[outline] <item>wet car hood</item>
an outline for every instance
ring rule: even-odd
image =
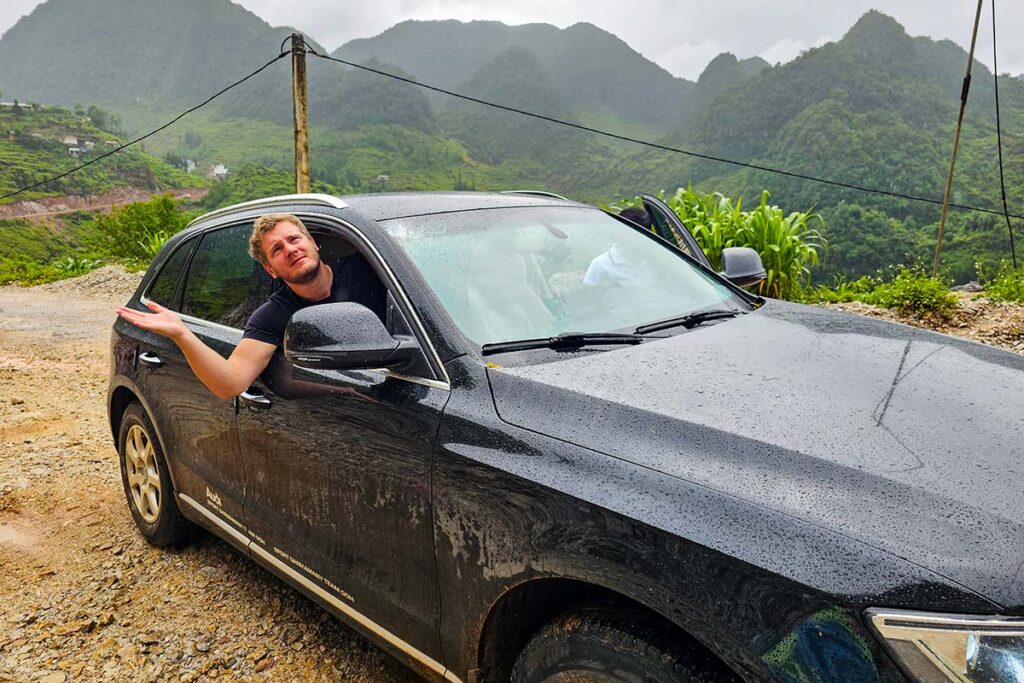
[[[785,513],[881,549],[947,577],[1009,609],[1020,610],[1024,598],[1024,356],[901,325],[795,304],[770,302],[755,312],[658,341],[531,366],[488,370],[496,406],[503,420]]]

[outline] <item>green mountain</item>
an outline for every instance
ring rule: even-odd
[[[456,101],[445,110],[444,128],[464,143],[473,157],[487,163],[496,164],[511,159],[527,159],[542,162],[551,157],[574,151],[580,144],[579,136],[559,125],[484,106],[469,101]],[[540,62],[531,52],[519,47],[513,47],[496,56],[477,71],[461,88],[467,96],[517,107],[545,116],[571,121],[576,121],[550,76]]]
[[[667,128],[678,120],[679,110],[694,88],[693,83],[673,76],[635,51],[614,35],[587,23],[579,23],[562,30],[546,24],[511,26],[491,21],[449,21],[407,21],[397,24],[376,37],[350,41],[336,50],[334,56],[352,61],[374,58],[396,65],[426,83],[457,91],[485,64],[514,47],[526,50],[538,59],[569,109],[578,114],[589,111],[613,113],[620,120],[642,122]]]
[[[271,26],[244,8],[227,0],[47,0],[0,37],[0,91],[8,98],[68,106],[81,102],[128,112],[126,123],[132,130],[156,123],[144,114],[147,109],[181,109],[198,103],[272,59],[294,29]],[[354,128],[368,120],[385,121],[436,132],[437,126],[424,95],[410,87],[399,88],[384,80],[311,58],[308,65],[310,123],[325,122],[335,127]],[[285,58],[210,105],[227,116],[292,123],[290,61]]]
[[[108,106],[155,100],[195,104],[274,56],[290,28],[272,28],[259,18],[227,0],[47,0],[7,31],[0,40],[0,92],[20,100],[66,105],[82,102]],[[284,59],[266,76],[277,75],[286,78],[288,65]]]

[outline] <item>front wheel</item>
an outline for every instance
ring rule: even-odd
[[[512,676],[513,683],[721,683],[740,680],[710,655],[663,628],[647,623],[635,616],[604,609],[583,609],[564,614],[547,625],[532,638],[516,660]]]
[[[179,544],[188,539],[191,524],[181,515],[176,503],[170,476],[161,447],[150,419],[140,404],[131,402],[123,415],[119,431],[118,448],[122,481],[130,511],[138,529],[150,544],[161,547]]]

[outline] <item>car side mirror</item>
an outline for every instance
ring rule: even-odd
[[[317,369],[362,369],[399,367],[409,362],[420,351],[416,341],[410,337],[394,338],[386,329],[376,314],[363,305],[351,302],[338,302],[307,307],[294,313],[286,328],[284,344],[284,356],[296,366]]]
[[[766,279],[767,274],[759,254],[753,249],[746,247],[728,247],[723,249],[721,260],[723,269],[722,275],[738,286],[743,287],[754,285]]]

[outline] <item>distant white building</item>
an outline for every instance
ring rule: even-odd
[[[196,167],[196,163],[191,159],[187,158],[183,160],[186,172],[191,173],[195,171]]]
[[[62,144],[69,146],[78,146],[79,142],[77,137],[69,135],[64,135],[61,139]]]
[[[12,110],[16,107],[26,111],[32,111],[35,107],[31,104],[8,102],[0,102],[0,109],[7,110]]]
[[[227,177],[229,170],[224,164],[214,164],[211,165],[207,174],[208,179],[223,180]]]

